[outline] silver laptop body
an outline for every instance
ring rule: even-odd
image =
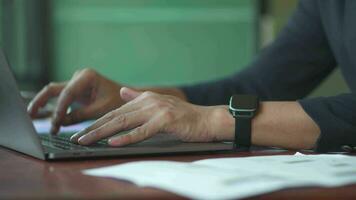
[[[76,145],[72,148],[61,148],[61,145],[55,144],[49,135],[44,139],[36,132],[31,119],[27,113],[26,106],[21,96],[15,80],[3,51],[0,48],[0,145],[7,148],[38,158],[44,160],[66,159],[73,158],[93,157],[116,156],[134,155],[184,153],[193,152],[229,151],[231,151],[233,147],[231,143],[184,143],[174,138],[168,134],[160,134],[146,141],[136,144],[115,148],[104,145],[82,146]]]

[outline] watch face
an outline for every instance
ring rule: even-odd
[[[230,108],[238,110],[255,110],[259,107],[258,106],[259,101],[257,96],[253,95],[233,95],[230,100]]]

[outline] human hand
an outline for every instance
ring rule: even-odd
[[[227,110],[226,106],[215,106],[207,107],[194,105],[184,101],[176,97],[168,95],[162,95],[151,92],[140,92],[126,88],[122,88],[120,92],[121,98],[128,102],[119,108],[108,113],[99,119],[89,127],[77,133],[71,137],[71,141],[83,145],[89,145],[99,140],[111,137],[108,141],[109,145],[114,146],[121,146],[139,142],[149,138],[159,133],[173,134],[183,141],[196,142],[205,142],[230,139],[229,136],[224,135],[223,118],[227,116],[231,117]],[[128,134],[117,136],[113,135],[126,130],[131,130]]]
[[[120,97],[119,93],[121,86],[107,79],[91,69],[83,69],[75,73],[70,81],[62,83],[51,83],[45,87],[37,94],[28,107],[28,112],[32,118],[37,118],[39,109],[45,106],[51,98],[58,97],[58,100],[53,113],[51,133],[57,133],[61,125],[69,125],[80,122],[85,120],[97,118],[114,109],[123,104],[123,101]],[[75,102],[80,104],[81,107],[68,113],[67,111],[71,104],[75,103]]]

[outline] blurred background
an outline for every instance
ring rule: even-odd
[[[6,52],[21,89],[26,90],[37,90],[50,81],[61,81],[69,79],[76,70],[87,67],[94,68],[106,76],[121,83],[133,86],[165,86],[186,84],[219,78],[244,68],[258,52],[262,48],[273,40],[291,15],[296,5],[297,0],[0,0],[0,45]],[[336,70],[311,96],[331,95],[348,90],[338,70]]]

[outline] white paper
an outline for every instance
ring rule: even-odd
[[[146,161],[134,162],[102,168],[86,170],[83,173],[88,175],[115,178],[130,181],[142,187],[153,187],[169,191],[184,196],[195,199],[232,199],[248,197],[291,187],[317,186],[332,187],[339,186],[347,184],[356,183],[356,157],[341,155],[304,155],[299,153],[295,155],[268,156],[264,156],[237,158],[226,158],[208,159],[191,162],[157,161]]]
[[[49,119],[39,119],[37,120],[33,120],[33,124],[35,128],[37,133],[42,134],[47,134],[50,132],[51,126],[51,120]],[[60,129],[60,133],[72,133],[80,131],[87,127],[93,123],[93,121],[84,121],[86,122],[79,123],[74,125],[62,127]]]

